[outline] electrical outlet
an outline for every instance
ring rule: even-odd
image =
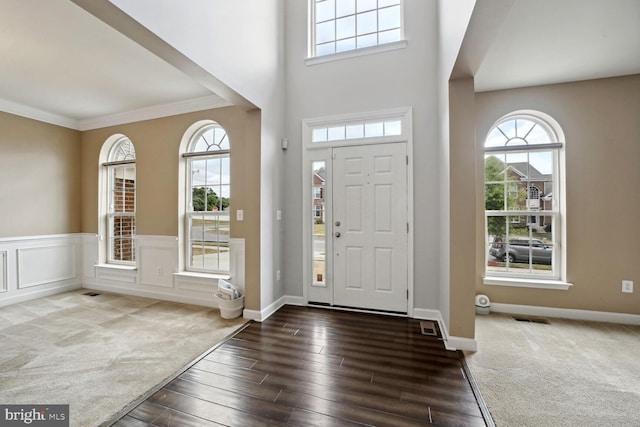
[[[158,266],[157,269],[157,274],[158,276],[162,276],[163,272],[163,270],[161,266]]]
[[[237,221],[243,221],[243,210],[237,210],[236,213],[236,217]]]
[[[629,280],[623,280],[622,283],[622,292],[625,293],[633,293],[633,281]]]

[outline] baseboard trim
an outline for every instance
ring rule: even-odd
[[[285,302],[287,298],[285,295],[268,306],[261,310],[243,309],[243,317],[246,319],[261,322],[265,320],[286,304]]]
[[[21,292],[11,296],[4,296],[0,301],[0,307],[8,306],[14,304],[54,295],[75,290],[83,288],[80,283],[75,282],[63,285],[58,285],[44,289],[35,290],[31,292]]]
[[[413,318],[423,320],[436,320],[440,322],[440,323],[444,323],[440,310],[425,309],[419,308],[413,308]]]
[[[477,343],[475,339],[454,336],[450,336],[447,328],[440,311],[438,310],[415,308],[413,311],[413,318],[417,319],[437,321],[439,325],[442,334],[446,349],[452,351],[459,350],[477,352]]]
[[[218,302],[214,294],[206,295],[206,299],[201,295],[178,295],[174,293],[165,293],[152,290],[138,289],[132,289],[131,287],[106,285],[102,282],[85,280],[82,287],[87,289],[141,297],[160,300],[201,306],[213,308],[218,308]]]
[[[306,302],[303,297],[290,296],[286,295],[280,298],[268,306],[261,310],[256,310],[244,309],[243,313],[243,317],[246,319],[261,322],[265,320],[285,305],[305,306]]]
[[[302,297],[294,296],[284,296],[286,305],[302,306],[306,306],[307,304],[306,300]]]
[[[477,341],[474,339],[453,336],[449,336],[447,340],[445,340],[445,346],[447,350],[454,351],[458,350],[476,352],[477,350]]]
[[[443,338],[445,344],[448,339],[448,330],[445,323],[441,313],[439,310],[426,309],[418,308],[413,308],[413,318],[421,320],[429,320],[438,322]]]
[[[548,307],[497,303],[491,303],[491,311],[499,313],[561,318],[567,319],[589,321],[635,325],[640,325],[640,315],[623,313],[619,313],[572,309]]]

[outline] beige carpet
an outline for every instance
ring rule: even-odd
[[[225,320],[221,318],[217,309],[104,293],[94,297],[83,295],[88,289],[76,291],[0,308],[0,404],[70,404],[70,426],[96,426],[107,421],[137,398],[172,375],[244,324],[244,319]]]
[[[479,350],[475,353],[465,353],[468,363],[495,422],[498,427],[591,426],[640,426],[640,326],[634,326],[556,319],[548,319],[550,324],[519,322],[509,315],[491,313],[487,316],[476,316],[476,337]]]

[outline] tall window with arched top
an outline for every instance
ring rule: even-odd
[[[121,136],[113,144],[109,150],[107,162],[103,163],[103,167],[107,169],[108,190],[106,195],[107,199],[106,222],[108,263],[123,264],[135,264],[136,208],[136,155],[134,145],[127,137]]]
[[[560,154],[563,149],[562,131],[554,120],[540,112],[518,112],[503,117],[490,130],[484,144],[484,176],[486,259],[486,276],[504,276],[528,279],[560,279],[562,259],[560,250],[562,221],[561,208],[562,203]]]
[[[205,124],[194,133],[183,156],[186,160],[186,232],[186,269],[193,271],[228,274],[230,266],[229,244],[230,240],[230,203],[231,199],[230,158],[230,141],[224,128],[213,121]]]

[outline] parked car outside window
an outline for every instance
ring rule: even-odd
[[[496,237],[490,249],[489,254],[493,257],[503,262],[516,263],[524,263],[528,264],[531,256],[531,263],[536,264],[551,264],[552,258],[553,248],[541,240],[537,239],[523,238],[518,237],[510,239],[508,243],[504,243],[501,237]]]

